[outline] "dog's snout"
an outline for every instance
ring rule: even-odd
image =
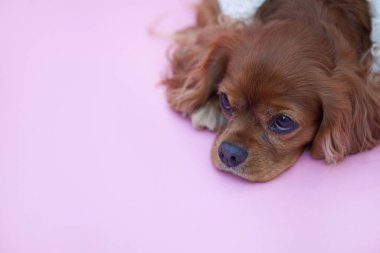
[[[227,166],[231,168],[236,167],[245,161],[248,155],[248,152],[243,148],[235,144],[234,144],[227,142],[223,142],[219,147],[218,154],[221,161]]]

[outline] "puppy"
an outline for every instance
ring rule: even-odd
[[[265,0],[250,22],[232,20],[221,14],[218,2],[211,0],[204,0],[197,10],[197,25],[181,31],[177,36],[177,46],[171,60],[172,73],[165,81],[168,101],[173,109],[191,118],[195,127],[206,128],[219,132],[211,150],[212,162],[216,168],[255,182],[266,182],[278,176],[292,166],[305,150],[309,148],[312,158],[323,159],[328,163],[336,163],[348,155],[371,149],[380,142],[380,77],[371,69],[374,61],[371,52],[371,19],[368,1],[362,0]]]

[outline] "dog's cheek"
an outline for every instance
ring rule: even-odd
[[[220,160],[218,154],[218,146],[220,145],[216,145],[215,142],[214,142],[211,153],[211,161],[213,165],[216,169],[220,169]]]
[[[220,132],[215,139],[212,146],[211,151],[211,161],[214,167],[218,169],[220,168],[220,161],[218,153],[218,150],[221,142],[219,136],[220,138]]]

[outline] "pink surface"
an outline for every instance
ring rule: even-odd
[[[0,253],[75,253],[80,252],[103,253],[155,253],[242,252],[380,253],[380,149],[354,156],[337,166],[326,166],[323,162],[311,160],[306,153],[293,168],[275,181],[265,184],[251,184],[217,171],[211,167],[209,152],[214,134],[193,130],[189,123],[170,111],[164,99],[163,88],[156,85],[168,66],[164,55],[169,42],[147,35],[147,27],[155,23],[164,34],[190,23],[193,15],[187,2],[174,0],[139,1],[123,0],[1,0],[0,6]]]

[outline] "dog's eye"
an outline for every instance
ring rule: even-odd
[[[223,110],[228,114],[232,114],[233,110],[233,109],[230,103],[226,94],[222,92],[220,95],[220,104]]]
[[[283,114],[281,114],[276,116],[275,116],[270,124],[270,129],[276,133],[285,134],[289,133],[296,129],[298,126],[299,125],[288,116]]]

